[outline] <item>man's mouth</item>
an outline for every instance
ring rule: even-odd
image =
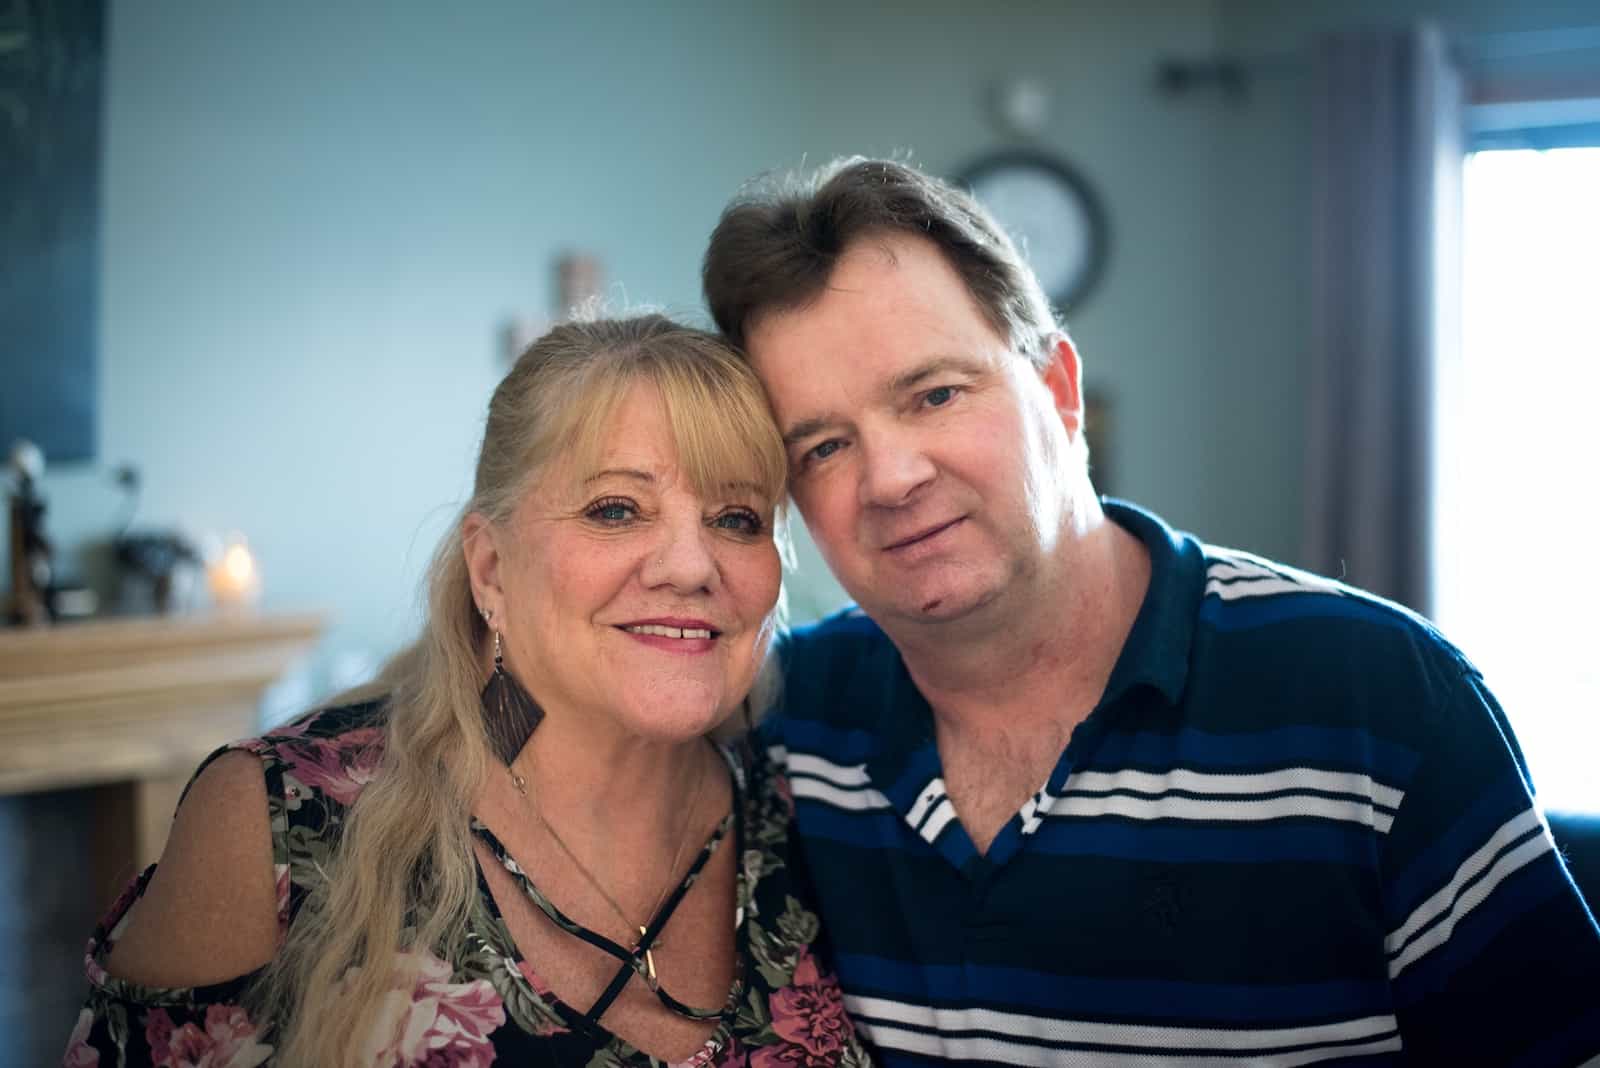
[[[914,534],[891,543],[885,546],[883,551],[890,552],[907,548],[934,537],[961,522],[964,517],[958,518],[924,529]]]

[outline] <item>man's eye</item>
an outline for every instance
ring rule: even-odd
[[[809,462],[825,459],[837,451],[843,446],[839,440],[830,439],[815,446],[806,453],[804,459]]]
[[[712,521],[713,527],[751,535],[761,534],[764,525],[760,517],[752,511],[740,508],[728,510],[716,516]]]
[[[595,501],[585,512],[586,517],[604,524],[619,524],[627,522],[636,516],[638,508],[630,501],[618,498]]]
[[[955,387],[941,386],[930,390],[924,394],[924,400],[930,407],[939,407],[948,404],[956,394]]]

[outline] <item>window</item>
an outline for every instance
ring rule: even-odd
[[[1435,526],[1438,571],[1436,615],[1442,628],[1481,668],[1519,735],[1545,807],[1600,811],[1600,126],[1568,125],[1558,132],[1480,135],[1465,163],[1461,363],[1441,369],[1438,450],[1440,491]],[[1578,146],[1596,147],[1500,148],[1506,144]]]

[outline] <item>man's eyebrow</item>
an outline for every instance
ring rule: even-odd
[[[892,377],[883,388],[884,395],[890,397],[912,390],[928,379],[949,372],[955,372],[971,378],[978,377],[992,369],[984,362],[969,357],[945,356],[935,358]],[[785,446],[791,447],[802,440],[813,436],[842,421],[842,417],[832,414],[825,414],[798,421],[783,434]]]
[[[989,369],[984,363],[967,357],[945,356],[932,359],[922,364],[904,371],[890,379],[884,391],[891,396],[910,391],[931,377],[954,371],[975,378]]]
[[[783,441],[786,447],[791,447],[802,440],[815,435],[838,421],[837,417],[829,416],[818,416],[803,420],[795,424],[783,434]]]
[[[621,477],[634,481],[647,483],[655,481],[654,475],[647,472],[635,469],[619,468],[608,468],[593,473],[584,480],[585,486],[608,477]]]

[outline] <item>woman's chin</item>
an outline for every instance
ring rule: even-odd
[[[738,702],[727,703],[709,700],[683,703],[658,698],[619,710],[620,725],[628,732],[646,740],[665,743],[689,741],[714,732],[727,721],[738,706]]]

